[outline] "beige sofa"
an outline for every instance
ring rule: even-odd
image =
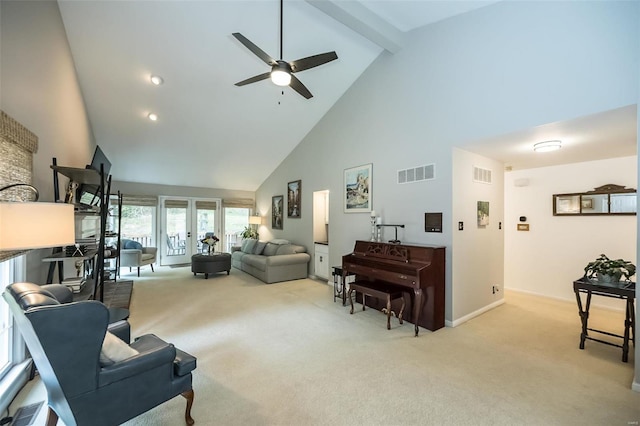
[[[232,248],[231,266],[243,271],[267,283],[271,283],[306,278],[308,274],[308,264],[311,258],[304,246],[292,244],[286,240],[279,239],[266,242],[251,240],[243,240],[242,245]]]

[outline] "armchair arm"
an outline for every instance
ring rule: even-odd
[[[125,266],[139,266],[142,260],[142,250],[138,249],[120,249],[120,265],[124,267]]]
[[[130,343],[130,325],[127,320],[121,320],[116,322],[109,324],[107,330],[119,338],[123,341],[128,344]]]
[[[154,258],[157,254],[157,247],[143,247],[143,251],[142,252],[146,254],[153,254],[154,256]]]
[[[127,378],[160,366],[166,365],[168,373],[172,374],[173,370],[173,365],[176,355],[176,350],[173,344],[168,343],[160,339],[153,335],[140,336],[140,338],[130,346],[139,351],[139,354],[124,360],[102,368],[99,375],[99,386],[101,387]]]

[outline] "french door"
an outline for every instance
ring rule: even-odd
[[[207,233],[212,233],[222,240],[220,232],[221,228],[221,203],[219,199],[176,197],[160,197],[161,216],[160,237],[160,265],[177,265],[190,263],[190,259],[193,254],[205,251],[206,247],[201,242]],[[215,250],[220,250],[221,246],[217,246]]]

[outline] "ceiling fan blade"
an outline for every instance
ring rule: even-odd
[[[250,78],[239,82],[234,84],[237,86],[241,86],[257,82],[269,78],[271,73],[267,72]]]
[[[333,52],[329,52],[307,57],[290,62],[290,65],[294,73],[306,70],[329,62],[337,59],[338,57],[335,51],[331,51]]]
[[[239,33],[232,33],[233,36],[238,40],[253,53],[266,63],[269,65],[273,65],[277,62],[266,53],[253,43],[241,34]]]
[[[313,96],[309,90],[304,86],[302,82],[293,75],[291,75],[291,81],[289,85],[292,88],[301,95],[307,99],[309,99],[313,97]]]

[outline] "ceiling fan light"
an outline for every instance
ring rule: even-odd
[[[533,148],[535,152],[548,152],[557,150],[561,148],[563,143],[559,140],[551,140],[549,141],[540,142],[535,144],[534,144]]]
[[[279,86],[287,86],[290,84],[291,78],[291,74],[288,72],[283,70],[277,69],[271,72],[271,79],[273,83]]]
[[[155,75],[153,75],[150,77],[150,81],[155,85],[161,85],[163,82],[163,78],[159,76]]]

